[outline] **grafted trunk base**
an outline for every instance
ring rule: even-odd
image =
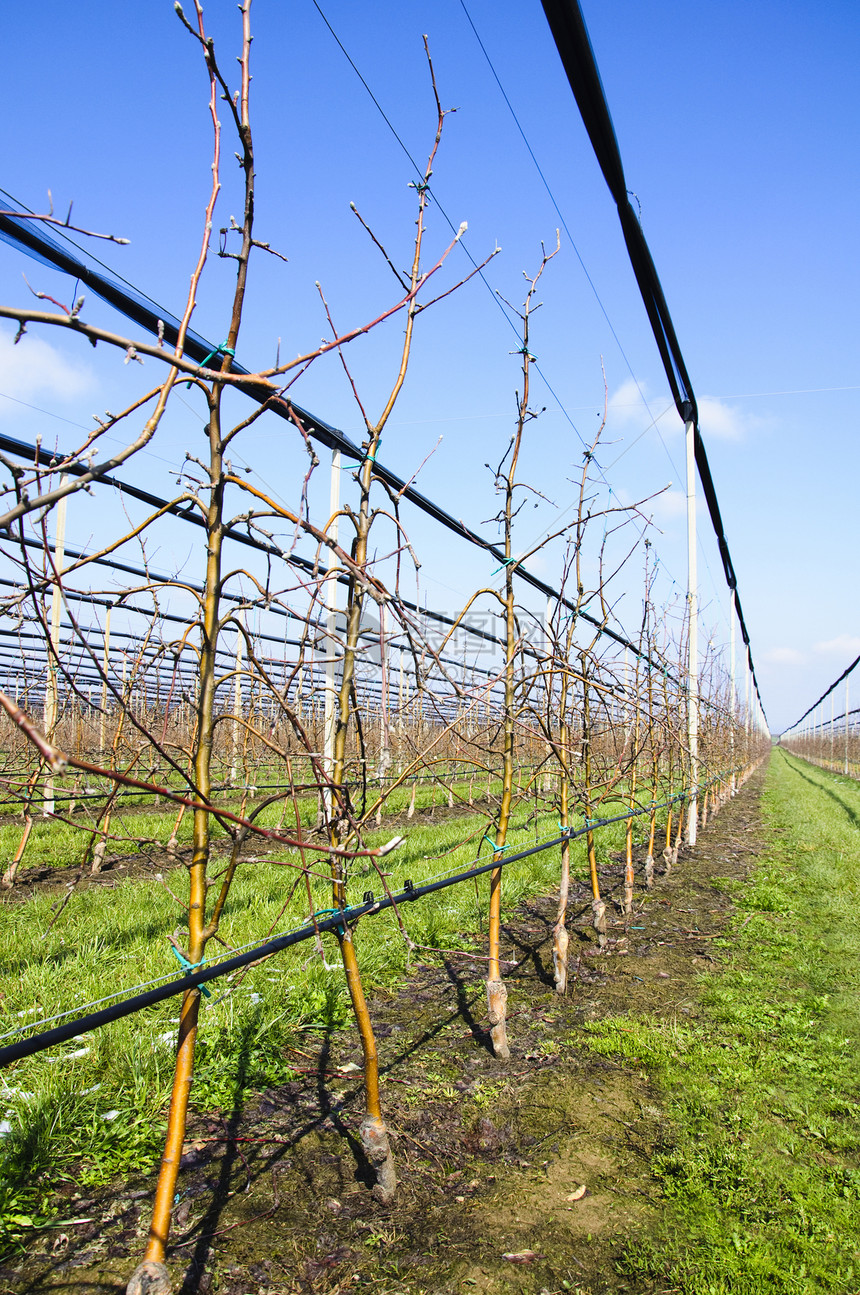
[[[126,1286],[126,1295],[171,1295],[172,1288],[168,1270],[164,1264],[150,1260],[144,1260],[135,1270]]]
[[[653,886],[654,878],[654,859],[652,854],[649,854],[646,859],[644,867],[644,878],[646,887],[650,890]]]
[[[604,901],[600,898],[593,900],[592,904],[593,918],[593,928],[598,938],[598,944],[602,948],[607,944],[606,925],[606,906]]]
[[[506,1009],[508,993],[504,982],[500,980],[487,980],[488,1019],[491,1029],[491,1036],[495,1057],[502,1059],[508,1059],[510,1055],[506,1032]]]
[[[666,872],[668,873],[671,869],[674,861],[675,853],[672,847],[667,847],[662,854]]]
[[[397,1181],[394,1159],[391,1151],[386,1127],[382,1119],[371,1115],[366,1115],[359,1130],[362,1147],[376,1175],[376,1182],[372,1189],[373,1196],[383,1204],[389,1203],[394,1197]]]
[[[566,994],[567,989],[569,936],[563,922],[557,923],[553,933],[553,960],[555,987],[556,993],[560,995]]]

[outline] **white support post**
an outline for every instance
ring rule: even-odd
[[[378,774],[380,781],[380,795],[382,792],[382,786],[391,764],[389,710],[388,645],[386,627],[386,608],[380,604],[379,609],[380,643],[380,716]]]
[[[327,575],[325,586],[326,625],[325,658],[324,723],[324,769],[330,777],[333,771],[336,722],[336,661],[338,593],[337,575],[333,574],[338,564],[333,549],[327,548]],[[331,540],[337,544],[339,525],[341,461],[341,452],[335,448],[332,453],[330,492],[330,516],[333,520],[328,533]],[[327,817],[331,817],[333,810],[330,795],[323,796]]]
[[[688,577],[687,599],[688,621],[688,704],[687,723],[690,766],[690,798],[688,810],[686,840],[689,847],[695,846],[697,834],[699,765],[698,752],[699,704],[698,689],[698,613],[697,580],[696,483],[695,450],[695,423],[691,418],[686,424],[686,475],[687,497]]]
[[[103,651],[102,670],[103,676],[101,692],[101,711],[99,735],[99,752],[104,752],[106,740],[108,685],[108,677],[110,642],[110,625],[112,605],[108,605],[106,612],[103,643]]]
[[[745,717],[745,729],[747,740],[745,758],[748,763],[750,750],[750,732],[751,696],[751,676],[749,668],[749,663],[747,658],[746,665],[746,694]]]
[[[730,736],[731,790],[732,797],[736,794],[735,749],[736,695],[736,619],[734,590],[730,590],[730,597]]]
[[[58,718],[58,685],[57,662],[59,651],[62,598],[60,580],[64,567],[64,551],[67,505],[67,496],[63,496],[57,504],[56,517],[56,532],[53,555],[53,565],[55,572],[52,591],[50,623],[50,646],[47,658],[47,670],[43,722],[45,736],[49,742],[53,742]],[[46,778],[42,815],[47,817],[53,814],[55,809],[53,776]],[[68,476],[64,473],[60,478],[60,489],[68,482]]]
[[[398,690],[398,733],[401,739],[404,727],[405,685],[404,658],[404,650],[402,646],[399,649],[399,667]],[[402,756],[402,741],[400,755]]]
[[[244,610],[240,607],[236,613],[237,631],[237,637],[235,659],[234,694],[232,730],[232,743],[230,777],[230,784],[235,784],[237,776],[238,756],[240,741],[242,698],[242,673],[245,642],[242,630],[244,623]]]
[[[624,654],[624,680],[623,691],[624,695],[623,708],[625,732],[625,745],[629,738],[632,728],[634,720],[633,709],[630,698],[629,683],[629,650],[625,645]]]
[[[555,646],[552,639],[552,616],[553,598],[548,593],[546,603],[544,618],[544,646],[547,662],[547,676],[551,699],[551,710],[555,713]],[[547,759],[543,779],[543,792],[547,797],[551,793],[553,777],[553,748],[551,743],[546,743],[546,750]],[[561,617],[560,621],[559,630],[561,629]]]

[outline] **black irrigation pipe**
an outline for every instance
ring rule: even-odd
[[[187,618],[174,614],[145,609],[117,600],[102,599],[82,591],[64,591],[64,596],[72,601],[109,607],[146,617],[151,621],[172,621],[188,626]],[[146,649],[152,660],[144,660],[141,675],[154,666],[169,675],[172,669],[173,645],[170,641],[152,639]],[[319,674],[323,672],[326,661],[318,659],[297,660],[273,656],[261,657],[258,652],[257,659],[267,666],[282,666],[291,669],[300,665],[307,671]],[[323,651],[312,641],[248,630],[248,636],[253,641]],[[103,626],[86,626],[61,620],[60,627],[82,637],[104,635]],[[45,644],[45,633],[0,627],[0,639],[30,638]],[[466,674],[477,674],[493,680],[489,690],[502,687],[502,681],[498,679],[499,670],[477,665],[466,665]],[[132,631],[114,628],[111,632],[112,640],[124,639],[139,643],[141,635]],[[70,636],[65,647],[77,649],[80,659],[92,660],[80,640]],[[463,662],[455,658],[439,655],[438,661],[463,670]],[[231,648],[218,647],[215,654],[220,658],[233,659],[234,654]],[[376,681],[361,680],[363,687],[372,690],[381,687]],[[361,637],[371,640],[371,647],[377,643],[376,635],[364,631]],[[388,658],[389,681],[395,673],[397,666]],[[22,623],[35,626],[41,622],[29,615]],[[187,642],[181,651],[193,655],[194,648]],[[7,585],[20,588],[11,581],[0,579],[0,586]],[[359,667],[369,663],[366,659],[358,659]],[[328,636],[320,624],[318,634]],[[183,669],[190,668],[190,663],[181,665]],[[438,675],[432,682],[439,684]],[[94,676],[99,681],[101,674]]]
[[[0,1067],[19,1061],[161,1002],[178,994],[187,992],[314,937],[323,932],[333,932],[344,925],[453,886],[579,838],[600,828],[640,816],[690,798],[685,790],[665,800],[601,820],[589,821],[581,828],[566,831],[539,845],[475,866],[460,873],[418,886],[406,878],[402,892],[377,899],[368,890],[361,904],[345,908],[342,912],[273,939],[225,960],[212,967],[206,967],[72,1021],[0,1049]],[[725,779],[725,775],[716,775],[705,786]]]
[[[790,728],[784,730],[782,736],[787,735],[815,710],[817,706],[831,694],[834,690],[857,666],[860,661],[860,656],[858,656],[829,687],[816,702],[811,705]]]
[[[65,555],[78,561],[91,562],[144,579],[151,583],[188,588],[198,593],[204,593],[204,586],[187,578],[166,576],[101,556],[91,556],[65,545]],[[450,626],[457,624],[454,619],[398,596],[395,603],[426,617]],[[497,636],[461,621],[458,627],[474,637],[506,648],[506,641]],[[310,560],[294,554],[289,556],[289,563],[309,573],[315,573],[318,567]],[[292,617],[301,623],[303,618],[275,604],[265,608],[268,613],[288,620]],[[42,542],[32,537],[19,537],[14,542],[43,550]],[[247,604],[249,600],[242,595],[222,591],[221,597],[228,601]],[[101,477],[100,481],[124,490],[123,484],[112,478]],[[336,578],[339,585],[348,586],[351,578],[342,572]],[[184,520],[188,520],[188,515],[177,506],[173,514]],[[254,544],[267,552],[281,552],[264,546],[262,540]],[[392,642],[400,637],[396,632],[388,636]],[[322,620],[313,623],[321,628]],[[15,442],[19,447],[23,447],[23,442]]]
[[[0,801],[0,809],[20,805],[22,801],[35,804],[40,804],[51,798],[61,807],[70,804],[78,805],[89,801],[105,799],[113,795],[113,789],[104,792],[92,791],[54,793],[52,798],[41,794],[29,794],[26,790],[26,786],[22,785],[20,796]],[[228,792],[237,794],[245,792],[283,791],[285,797],[290,795],[293,790],[300,792],[318,790],[320,786],[314,782],[286,787],[282,784],[225,784],[211,787],[212,793]],[[124,789],[117,798],[117,804],[122,808],[127,800],[154,795],[153,792],[134,789]],[[362,785],[356,780],[344,780],[343,786],[349,789]],[[62,816],[64,808],[59,808],[57,812],[49,816],[54,818]],[[0,785],[9,779],[0,774]]]
[[[127,485],[116,478],[103,474],[93,483],[109,485],[173,516],[199,526],[205,525],[202,518],[180,506]],[[420,605],[398,595],[393,603],[424,617],[461,630],[474,638],[506,649],[506,642],[498,636]],[[284,555],[283,550],[228,527],[224,532],[227,537],[271,556],[279,557],[291,565],[314,576],[319,574],[318,564],[297,554]],[[203,592],[203,586],[189,580],[172,578],[145,571],[140,568],[102,557],[88,559],[110,569],[138,576],[158,584],[183,586],[198,592]],[[0,435],[0,449],[26,459],[50,466],[57,462],[57,456],[10,437]],[[65,555],[79,561],[87,561],[87,554],[66,546]],[[276,606],[269,606],[266,612],[289,619],[293,613]],[[82,475],[87,469],[77,464],[65,466],[70,475]],[[43,548],[41,542],[33,538],[23,537],[23,544],[28,547]],[[351,581],[349,574],[341,573],[336,577],[337,583],[347,587]],[[224,593],[223,597],[233,602],[248,603],[241,595]],[[471,670],[491,676],[495,671],[472,665]],[[118,594],[117,600],[105,600],[104,606],[125,605]],[[447,664],[463,665],[453,658],[440,656],[439,660]],[[401,635],[395,632],[387,637],[392,645]],[[643,657],[652,668],[658,664]],[[321,630],[322,621],[315,623]],[[303,618],[295,616],[299,623]]]
[[[747,629],[737,589],[737,581],[705,447],[699,428],[696,399],[661,284],[638,217],[631,206],[619,146],[579,0],[542,0],[545,15],[595,154],[617,209],[627,250],[678,413],[685,423],[693,422],[695,459],[717,542],[727,584],[733,596],[753,684],[764,715]]]
[[[131,285],[102,274],[73,255],[33,221],[0,214],[0,238],[44,264],[73,276],[127,317],[174,346],[178,340],[179,320]],[[338,430],[287,399],[274,394],[270,385],[253,380],[232,385],[294,426],[297,418],[309,437],[359,463],[365,459],[365,452]],[[374,475],[444,527],[488,553],[496,561],[505,564],[509,561],[503,551],[458,520],[379,462],[374,463]],[[514,574],[547,597],[552,598],[620,646],[632,651],[636,658],[656,668],[657,664],[636,644],[566,598],[560,592],[517,563],[512,566]],[[191,329],[185,335],[184,353],[202,365],[220,350]],[[274,553],[274,546],[265,546],[227,527],[224,535]],[[154,497],[111,478],[122,491],[151,503]],[[34,447],[26,447],[30,460],[49,461],[52,457]],[[239,377],[254,377],[233,359],[229,371]],[[69,464],[63,469],[77,476],[92,470],[80,464]],[[189,512],[181,514],[203,526],[204,520]],[[5,196],[24,213],[27,209],[9,194]],[[67,235],[61,235],[67,244],[84,255]],[[9,438],[0,437],[0,449]],[[99,474],[94,480],[109,480]]]
[[[22,783],[20,796],[0,801],[0,809],[20,805],[23,800],[37,805],[52,798],[59,805],[105,799],[115,794],[115,788],[103,792],[93,791],[68,792],[55,790],[51,798],[43,793],[27,792],[26,783]],[[274,783],[233,784],[227,783],[212,788],[212,792],[251,792],[282,791],[286,798],[293,791],[321,791],[318,783],[294,784]],[[502,778],[502,770],[476,769],[459,773],[417,775],[404,780],[404,787],[429,781],[444,786],[443,778],[448,777],[453,785],[478,778],[488,777],[494,781]],[[154,792],[127,788],[120,792],[117,801],[122,804],[129,799],[153,796]],[[369,773],[367,781],[372,786],[394,781],[401,775],[392,774],[382,778]],[[353,779],[344,779],[341,785],[349,790],[363,786],[357,774]],[[290,758],[294,760],[311,758],[305,753],[293,753]],[[534,771],[538,765],[523,763],[518,768]],[[465,757],[451,757],[450,762],[467,763]],[[0,783],[11,780],[0,768]]]
[[[804,737],[822,736],[826,736],[825,730],[829,730],[831,726],[860,713],[860,706],[834,716],[832,721],[828,719],[822,720],[804,735],[798,735],[797,740],[803,740]],[[839,732],[840,737],[844,735],[844,729]],[[787,736],[784,732],[781,737]]]
[[[166,691],[172,672],[172,664],[164,659],[164,653],[157,653],[163,659],[145,661],[139,673],[138,691],[145,692],[144,705],[158,706],[154,694],[157,683]],[[67,672],[72,675],[78,691],[100,687],[104,682],[104,675],[96,672],[88,655],[81,647],[76,660],[67,663]],[[381,705],[382,685],[379,680],[358,678],[357,685],[361,697],[375,705]],[[456,713],[456,699],[449,695],[436,693],[425,687],[423,693],[432,697],[437,706],[437,715]],[[40,658],[38,674],[26,685],[26,692],[39,694],[44,688],[43,671],[47,669],[47,653]],[[305,684],[324,679],[324,663],[311,661],[303,664],[306,675]],[[298,667],[298,662],[275,657],[258,656],[256,660],[270,669]],[[183,666],[177,677],[185,689],[191,687],[196,679],[189,664]],[[503,685],[495,679],[497,672],[481,672],[492,676],[493,680],[486,693],[495,701]],[[15,631],[10,634],[16,639],[32,639],[44,645],[44,636],[37,633]],[[9,651],[0,642],[0,660],[10,660]],[[246,699],[254,680],[250,678],[242,690]],[[407,709],[413,705],[417,694],[414,689],[406,704]],[[133,635],[117,631],[115,638],[135,639]],[[399,706],[389,704],[389,714],[399,714]],[[292,689],[292,699],[295,704],[299,685],[295,683]],[[90,700],[86,704],[100,711],[102,706]],[[230,654],[218,648],[216,655],[219,659]],[[310,695],[303,699],[310,709],[313,704]],[[397,689],[389,680],[389,694]],[[157,681],[150,673],[156,669],[159,673]],[[20,679],[20,671],[12,672],[16,681]],[[227,687],[230,681],[226,679],[218,687]],[[82,668],[85,661],[88,667],[86,671]],[[5,632],[0,629],[0,640]],[[173,707],[180,705],[177,698]],[[116,672],[117,664],[115,659],[113,663]],[[116,702],[113,695],[109,702]],[[77,627],[84,631],[89,627]]]

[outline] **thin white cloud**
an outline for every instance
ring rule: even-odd
[[[643,382],[638,385],[631,378],[624,381],[609,397],[607,409],[607,424],[610,430],[619,431],[636,428],[643,429],[651,425],[652,418],[659,422],[661,432],[673,434],[683,431],[683,426],[675,411],[670,395],[665,391],[654,393]],[[754,433],[765,423],[762,418],[720,398],[704,395],[697,399],[700,429],[703,437],[731,441],[741,441]]]
[[[550,566],[546,555],[539,550],[528,557],[526,564],[527,568],[536,574],[543,576],[550,574]]]
[[[699,426],[703,437],[724,440],[741,441],[753,434],[764,425],[764,420],[756,415],[738,408],[719,398],[708,396],[703,396],[697,400],[699,415]]]
[[[607,423],[616,428],[641,423],[644,415],[647,419],[647,409],[642,397],[648,398],[648,391],[642,385],[642,394],[633,379],[629,378],[623,382],[619,388],[609,396],[607,407]]]
[[[0,392],[16,400],[34,403],[49,401],[65,403],[87,393],[93,386],[92,370],[83,360],[72,362],[47,341],[32,334],[26,334],[15,346],[13,331],[1,330],[0,335]],[[0,414],[19,416],[11,402],[0,401]]]
[[[618,448],[609,452],[615,456],[604,466],[608,469],[621,459],[656,426],[661,437],[683,435],[683,425],[667,392],[653,394],[645,383],[636,384],[632,378],[622,383],[610,396],[607,405],[606,436],[603,443],[616,439],[619,443]]]
[[[820,641],[814,644],[813,650],[816,654],[844,658],[847,664],[860,653],[860,637],[843,634],[830,640]]]
[[[762,660],[771,664],[781,666],[800,666],[806,664],[806,658],[804,654],[796,649],[788,647],[777,647],[764,652],[762,656]]]
[[[686,516],[686,494],[681,489],[671,488],[664,491],[643,507],[642,511],[647,515],[653,515],[655,521],[659,526],[661,522],[675,521]]]

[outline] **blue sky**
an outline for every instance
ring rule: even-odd
[[[771,727],[776,731],[796,718],[860,650],[857,598],[856,433],[859,397],[856,241],[860,12],[851,2],[698,5],[585,0],[583,6],[625,165],[693,382]],[[348,208],[354,201],[401,265],[409,259],[414,216],[413,172],[403,147],[423,164],[435,126],[421,37],[428,34],[443,105],[452,107],[435,171],[428,250],[442,248],[451,236],[438,209],[469,226],[465,242],[476,259],[501,246],[486,275],[420,318],[411,374],[384,442],[384,460],[408,477],[443,437],[419,479],[420,488],[473,526],[497,510],[486,462],[498,460],[511,430],[518,373],[515,335],[492,293],[516,302],[560,222],[460,3],[326,3],[323,10],[403,143],[397,140],[309,0],[287,6],[254,0],[253,110],[258,174],[258,234],[290,259],[287,265],[262,258],[256,268],[239,356],[250,369],[308,348],[325,333],[316,280],[344,328],[372,318],[393,301],[393,280]],[[551,390],[536,381],[535,402],[547,411],[529,430],[524,476],[548,498],[521,518],[523,549],[570,505],[583,449],[603,411],[605,374],[610,413],[599,460],[616,499],[626,502],[673,485],[653,506],[660,597],[671,602],[684,589],[683,439],[628,263],[615,211],[589,145],[539,3],[468,0],[468,11],[565,219],[561,251],[546,274],[531,341]],[[130,238],[129,247],[96,245],[95,253],[174,312],[181,307],[199,241],[211,159],[205,73],[170,4],[46,3],[8,10],[1,67],[8,105],[0,184],[38,211],[51,188],[58,210],[74,199],[79,222]],[[0,427],[9,434],[70,445],[76,431],[155,376],[37,329],[13,352],[4,326],[0,330]],[[449,612],[492,574],[487,559],[411,516],[406,520],[422,558],[420,597]],[[354,436],[360,431],[354,404],[336,361],[315,366],[294,393],[297,401]],[[396,321],[354,346],[349,358],[370,408],[381,407],[396,362],[401,324]],[[260,478],[293,500],[302,460],[278,426],[259,425],[244,447]],[[200,427],[199,410],[179,406],[134,477],[160,489]],[[700,549],[704,638],[727,642],[727,593],[703,506]],[[28,301],[22,271],[32,286],[66,300],[70,284],[0,244],[2,301]],[[195,327],[217,341],[224,335],[232,269],[216,262],[200,294]],[[224,66],[232,71],[239,26],[235,4],[218,2],[206,11]],[[617,618],[632,634],[638,622],[640,558],[617,588]],[[70,510],[70,541],[85,543],[105,524],[98,508],[84,501]],[[238,212],[239,191],[226,163],[218,224]],[[91,299],[83,316],[119,328],[109,309]],[[446,286],[469,269],[456,248]],[[530,563],[550,578],[557,553]],[[321,478],[313,500],[322,509],[328,486]]]

